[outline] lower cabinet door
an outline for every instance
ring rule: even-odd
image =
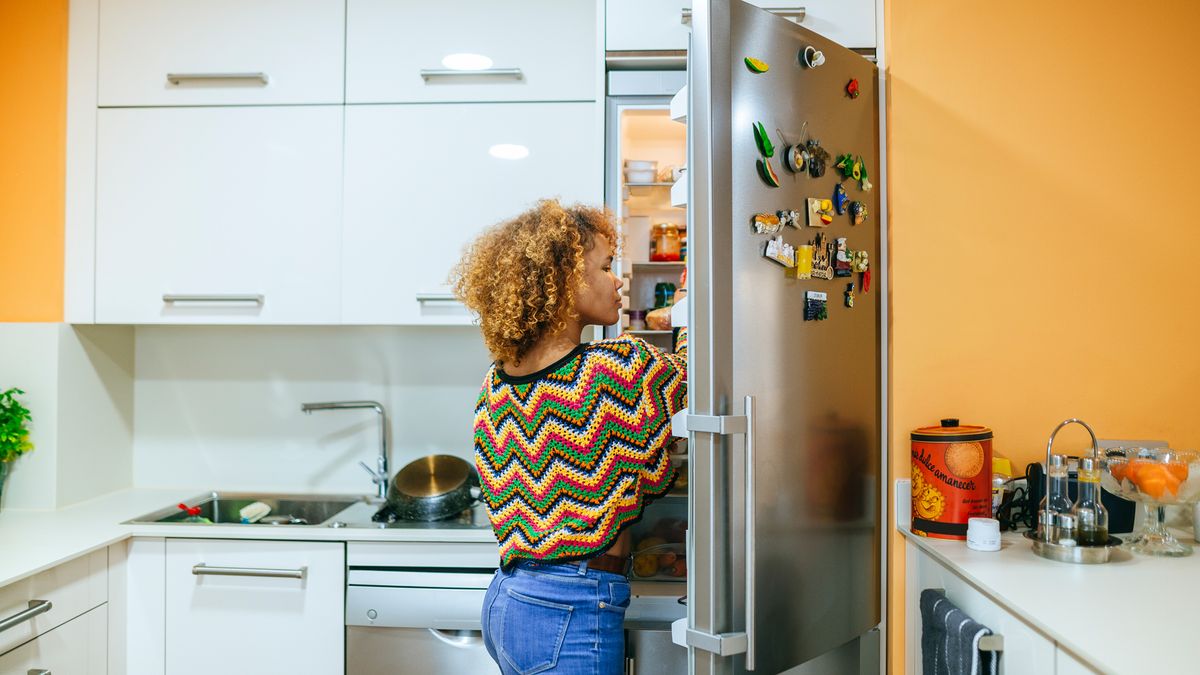
[[[345,559],[342,542],[251,541],[170,539],[166,544],[165,653],[167,675],[230,673],[342,673],[344,666],[344,627]]]
[[[346,675],[444,675],[457,674],[483,675],[498,674],[500,670],[487,651],[480,630],[443,630],[428,628],[390,628],[351,626],[347,628],[348,657],[346,667]]]
[[[104,675],[107,671],[107,605],[101,605],[79,616],[0,656],[0,673],[6,674],[47,672],[62,675]]]

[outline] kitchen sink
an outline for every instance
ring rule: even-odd
[[[197,515],[220,525],[229,524],[248,525],[242,522],[239,513],[242,508],[257,501],[270,506],[270,512],[258,522],[249,525],[261,526],[282,525],[299,525],[318,526],[332,520],[336,515],[357,504],[367,500],[363,496],[298,495],[217,492],[213,491],[184,502],[187,506],[200,508]],[[138,524],[155,523],[196,525],[187,521],[189,515],[176,504],[125,522]]]

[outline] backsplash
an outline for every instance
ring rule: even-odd
[[[441,453],[472,458],[472,412],[489,358],[475,327],[178,327],[136,327],[136,371],[134,389],[134,487],[194,487],[200,489],[370,493],[375,489],[357,461],[374,466],[379,444],[377,414],[367,409],[301,413],[302,402],[364,399],[382,402],[389,416],[392,472],[422,456]]]

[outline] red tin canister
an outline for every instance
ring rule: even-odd
[[[984,426],[960,425],[958,419],[943,419],[939,426],[922,427],[911,432],[912,476],[912,531],[920,535],[935,538],[965,540],[968,520],[973,517],[991,517],[992,431]]]

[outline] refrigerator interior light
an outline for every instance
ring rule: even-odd
[[[448,69],[465,71],[484,70],[491,68],[493,64],[492,59],[484,55],[471,53],[455,53],[445,56],[442,60],[442,65]]]
[[[488,151],[491,156],[499,159],[518,160],[526,158],[529,154],[529,150],[526,146],[517,144],[497,144],[491,146]]]

